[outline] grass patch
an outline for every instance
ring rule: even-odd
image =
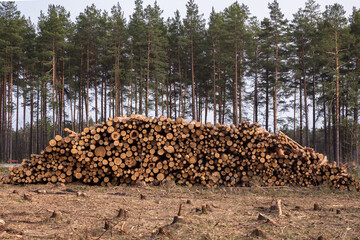
[[[349,173],[354,177],[359,180],[360,180],[360,166],[352,166],[354,167],[349,168]]]
[[[9,174],[9,169],[8,168],[0,167],[0,176],[1,176]]]
[[[71,189],[77,191],[84,191],[88,190],[88,186],[80,183],[79,184],[75,184],[70,186]]]

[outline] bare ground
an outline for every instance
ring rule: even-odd
[[[89,186],[81,184],[63,185],[59,184],[33,185],[0,185],[0,219],[5,220],[5,225],[0,227],[0,239],[113,239],[256,239],[262,237],[268,239],[360,239],[360,193],[352,192],[331,191],[327,187],[301,188],[286,187],[282,188],[263,188],[259,187],[249,188],[210,188],[178,186],[171,182],[161,186],[123,186],[109,187]],[[184,222],[171,224],[178,211],[181,202]],[[283,216],[278,216],[278,211],[270,209],[280,199],[282,203]],[[127,218],[116,218],[117,212],[121,208],[128,211]],[[268,220],[258,220],[258,214],[263,214]],[[202,205],[207,205],[206,214],[201,211]],[[53,211],[59,212],[59,216],[51,218]],[[320,205],[320,210],[314,210],[314,203]],[[110,226],[109,230],[104,229],[106,220]],[[29,201],[24,198],[24,194],[28,196]]]

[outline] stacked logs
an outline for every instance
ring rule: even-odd
[[[88,184],[112,185],[123,184],[133,184],[141,181],[149,183],[157,183],[167,180],[174,180],[179,184],[212,186],[216,185],[235,186],[248,186],[252,184],[259,184],[265,186],[276,186],[293,185],[308,186],[329,183],[333,188],[348,189],[355,188],[360,189],[358,182],[341,167],[327,163],[326,157],[310,148],[303,148],[284,134],[274,135],[263,129],[257,124],[252,124],[244,121],[237,126],[206,123],[202,124],[196,121],[188,122],[180,118],[175,121],[164,117],[151,119],[140,115],[131,115],[131,117],[118,117],[85,129],[80,134],[67,129],[68,136],[64,137],[57,135],[39,155],[32,154],[30,160],[24,160],[21,167],[10,168],[10,176],[3,177],[0,181],[4,183],[31,183],[60,182],[67,183],[75,181],[81,181]]]

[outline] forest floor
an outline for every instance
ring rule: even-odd
[[[75,183],[66,185],[62,184],[28,185],[0,185],[0,219],[5,220],[5,225],[0,226],[0,239],[184,239],[255,239],[259,238],[274,239],[360,239],[360,192],[332,191],[327,186],[308,188],[291,187],[273,188],[254,187],[250,188],[229,188],[223,187],[211,188],[178,186],[170,182],[160,186],[119,186],[109,187],[91,186]],[[178,213],[180,203],[182,203],[182,222],[172,224],[174,218]],[[282,203],[282,216],[278,215],[278,210],[272,208],[279,199]],[[127,218],[117,218],[117,212],[121,208],[127,211]],[[265,216],[266,220],[258,220],[259,213]],[[106,220],[110,226],[109,230],[104,229]],[[0,174],[5,174],[7,170],[1,169]],[[55,217],[51,217],[54,211],[59,214]],[[319,210],[314,210],[314,204],[319,206]],[[201,211],[203,204],[205,208],[206,212]]]

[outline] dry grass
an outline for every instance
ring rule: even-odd
[[[28,186],[0,185],[0,216],[7,224],[0,229],[0,234],[5,231],[3,239],[188,239],[257,239],[251,234],[256,228],[266,234],[266,239],[316,239],[320,236],[330,239],[360,239],[360,194],[356,192],[349,192],[331,191],[325,187],[319,188],[220,188],[183,187],[170,184],[162,186],[124,186],[110,187],[88,186],[80,184],[62,185],[32,185]],[[184,223],[171,224],[181,202],[183,205],[182,215],[185,219]],[[270,210],[271,206],[275,204],[278,199],[282,200],[282,206],[283,216],[278,216],[277,211]],[[128,211],[128,219],[116,219],[117,211],[120,207]],[[260,212],[272,220],[268,222],[256,220]],[[210,206],[205,215],[199,211],[204,203]],[[61,212],[61,216],[54,218],[49,218],[55,210]],[[32,201],[23,200],[24,193],[32,195]],[[318,211],[313,211],[314,203],[318,203],[322,208]],[[104,230],[105,219],[109,222],[111,227],[109,230]],[[84,192],[87,196],[77,196],[76,191]],[[46,193],[38,194],[36,190],[46,190]],[[144,195],[146,199],[140,199],[140,194]]]
[[[0,176],[1,176],[9,174],[9,168],[5,167],[0,167]]]

